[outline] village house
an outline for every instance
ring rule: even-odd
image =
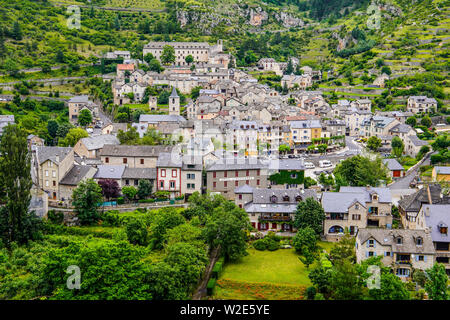
[[[193,57],[195,62],[202,62],[216,64],[228,65],[229,59],[228,55],[222,53],[223,49],[223,44],[222,40],[218,40],[216,45],[210,45],[206,42],[150,42],[144,46],[143,53],[144,56],[150,52],[156,59],[160,60],[163,50],[166,45],[169,45],[173,47],[175,51],[175,65],[180,66],[188,65],[185,58],[190,55]],[[220,55],[220,57],[215,57],[216,55]]]
[[[252,227],[260,231],[264,231],[271,230],[276,232],[283,231],[287,231],[291,232],[295,231],[292,225],[297,207],[299,202],[304,201],[308,198],[318,199],[314,190],[303,190],[295,189],[285,190],[281,189],[253,188],[248,185],[243,185],[234,190],[236,197],[235,201],[238,206],[246,211],[249,216]]]
[[[125,167],[121,179],[121,186],[133,186],[138,189],[140,181],[144,180],[148,180],[151,186],[153,191],[154,189],[156,178],[156,168],[135,168]]]
[[[389,171],[391,178],[397,178],[404,177],[405,175],[405,170],[403,166],[395,159],[383,159],[382,161]]]
[[[356,238],[356,257],[357,263],[374,256],[382,256],[382,262],[385,266],[390,267],[397,276],[406,281],[412,278],[413,271],[417,269],[426,270],[432,267],[434,263],[435,251],[430,233],[425,230],[384,229],[376,228],[362,228],[358,230]]]
[[[448,233],[448,227],[450,224],[450,204],[439,204],[435,205],[423,205],[417,217],[417,229],[423,229],[428,230],[431,234],[431,236],[436,253],[435,258],[435,263],[441,263],[445,266],[447,275],[450,275],[450,237]]]
[[[425,96],[410,96],[407,101],[407,111],[409,111],[415,114],[420,113],[429,113],[437,110],[437,103],[436,99],[432,98],[429,98]]]
[[[55,200],[61,199],[60,182],[72,168],[74,165],[74,152],[72,148],[68,147],[54,147],[42,146],[36,148],[36,157],[37,163],[36,163],[39,186],[48,194],[48,198]]]
[[[351,235],[355,235],[360,228],[375,227],[391,228],[392,224],[391,206],[392,206],[391,194],[389,188],[361,187],[341,187],[339,192],[324,192],[322,196],[321,203],[326,215],[324,223],[324,234],[327,240],[337,240],[343,235],[346,229]]]
[[[67,103],[68,103],[69,115],[69,121],[72,123],[77,123],[78,121],[78,117],[82,110],[86,109],[90,111],[93,117],[96,117],[98,113],[98,106],[90,100],[88,96],[84,95],[85,96],[75,96],[69,99]]]
[[[312,76],[310,75],[295,75],[291,74],[293,75],[284,75],[281,80],[281,86],[283,87],[292,88],[297,87],[301,89],[305,89],[312,86]]]
[[[438,181],[436,182],[443,181],[450,181],[450,166],[434,166],[432,170],[432,181]]]
[[[0,115],[0,136],[1,136],[5,127],[10,124],[14,124],[15,121],[14,116],[15,115]]]
[[[75,164],[67,173],[62,179],[59,183],[59,195],[61,201],[68,201],[69,203],[72,199],[73,190],[78,187],[79,184],[87,179],[93,178],[97,171],[97,169],[91,166]]]
[[[207,180],[206,189],[211,192],[220,193],[228,199],[233,200],[235,197],[234,190],[238,187],[246,184],[254,188],[268,188],[268,179],[267,164],[266,164],[255,158],[245,158],[237,157],[235,158],[220,158],[218,161],[206,168]]]
[[[40,146],[44,146],[44,140],[38,136],[31,134],[29,136],[28,134],[27,141],[29,150],[33,150],[37,147]]]
[[[348,135],[353,136],[362,136],[364,135],[364,131],[362,126],[364,121],[367,117],[371,115],[371,111],[360,110],[356,108],[350,108],[349,110],[345,112],[344,116],[344,120],[348,129]]]
[[[404,143],[404,154],[412,157],[415,158],[423,146],[428,145],[428,141],[420,140],[415,133],[410,135],[409,135],[405,138]]]
[[[391,118],[375,116],[371,116],[363,120],[362,124],[363,136],[367,138],[374,136],[389,135],[390,129],[400,123],[394,118]]]
[[[450,197],[442,195],[442,187],[438,184],[429,184],[420,189],[413,194],[407,195],[400,199],[398,203],[398,208],[402,223],[403,227],[406,229],[416,229],[417,217],[422,206],[428,204],[450,204]]]
[[[167,152],[171,152],[173,147],[164,145],[146,146],[148,145],[104,145],[103,150],[99,153],[102,163],[106,165],[125,165],[132,168],[156,168],[156,164],[160,153]]]
[[[106,134],[102,135],[93,136],[80,139],[74,146],[74,151],[77,155],[81,157],[94,159],[95,158],[99,158],[99,155],[103,148],[105,144],[112,145],[119,145],[120,143],[118,139],[113,135]]]
[[[122,189],[122,177],[126,167],[126,165],[121,164],[123,165],[98,165],[97,167],[97,171],[93,177],[96,182],[98,182],[102,180],[112,180],[116,181],[120,189],[121,187]]]
[[[299,121],[290,121],[289,125],[290,125],[292,137],[292,142],[295,146],[299,145],[303,146],[311,144],[313,139],[317,139],[321,137],[322,126],[319,120],[301,120]]]
[[[181,157],[178,155],[174,155],[171,153],[160,153],[157,161],[156,168],[157,171],[156,176],[157,177],[156,182],[157,191],[166,191],[170,192],[170,197],[173,198],[178,197],[182,194],[181,189],[181,170],[183,165]]]

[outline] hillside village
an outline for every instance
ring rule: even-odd
[[[295,251],[295,263],[301,264],[306,279],[314,262],[323,268],[323,260],[334,264],[333,248],[350,244],[353,265],[364,265],[377,260],[383,271],[395,275],[408,289],[409,295],[418,299],[434,299],[418,282],[417,277],[441,266],[450,277],[450,192],[450,121],[448,115],[448,100],[430,95],[430,91],[404,96],[396,110],[380,108],[382,95],[364,94],[370,90],[396,90],[395,78],[378,69],[365,84],[366,91],[340,96],[323,82],[336,71],[334,67],[327,70],[303,64],[300,56],[280,61],[271,56],[262,57],[251,66],[239,67],[239,56],[227,47],[227,38],[214,41],[151,41],[142,47],[138,56],[129,48],[104,52],[92,66],[108,69],[75,95],[51,98],[55,105],[42,105],[37,102],[30,108],[37,118],[55,122],[56,130],[46,125],[47,134],[28,134],[26,138],[32,184],[28,209],[44,221],[58,221],[49,234],[86,236],[89,232],[100,238],[115,241],[121,236],[107,228],[121,228],[122,236],[131,243],[157,252],[162,258],[151,258],[151,262],[160,262],[168,252],[170,232],[141,243],[130,241],[130,233],[124,233],[133,217],[142,215],[144,234],[157,234],[152,226],[159,221],[158,214],[178,214],[185,228],[207,228],[214,209],[241,213],[243,241],[251,257],[260,254]],[[230,253],[219,254],[220,248],[205,241],[201,249],[207,253],[198,272],[183,294],[168,299],[234,299],[249,298],[237,293],[226,281],[242,281],[237,260],[244,264],[244,254],[233,260]],[[99,195],[88,210],[99,215],[90,225],[85,223],[78,198],[91,182]],[[5,114],[0,113],[0,139],[14,126],[24,128],[23,113]],[[26,104],[31,100],[24,95],[0,93],[5,110],[14,112],[14,105]],[[332,292],[321,291],[314,279],[305,281],[314,295],[336,298]],[[321,213],[308,231],[304,227],[306,212]],[[313,230],[314,244],[295,245],[309,230]],[[253,25],[258,27],[265,14],[252,12]],[[306,287],[286,299],[307,296]],[[66,122],[51,117],[61,113],[68,118]],[[7,203],[1,191],[0,204],[6,209]],[[303,25],[292,17],[288,17],[291,24]],[[154,299],[166,299],[152,291]],[[40,123],[29,124],[29,132]],[[279,292],[292,292],[280,286]]]

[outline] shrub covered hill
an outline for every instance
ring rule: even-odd
[[[280,61],[287,61],[289,57],[299,57],[302,65],[309,65],[325,71],[325,82],[339,79],[340,83],[354,85],[372,83],[376,76],[385,73],[398,80],[395,87],[414,87],[416,82],[425,82],[441,89],[427,88],[424,94],[431,90],[437,98],[445,100],[448,88],[445,81],[449,70],[449,0],[230,0],[215,1],[209,0],[20,0],[14,1],[0,0],[0,73],[13,73],[17,70],[42,66],[64,65],[68,68],[94,61],[104,52],[113,49],[129,49],[136,58],[141,55],[143,45],[149,41],[207,41],[212,43],[219,39],[224,39],[225,47],[236,56],[236,66],[254,66],[261,57],[272,57]],[[67,11],[67,7],[74,4],[80,7],[81,28],[67,28],[67,22],[74,14]]]

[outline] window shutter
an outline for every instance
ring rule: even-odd
[[[417,254],[415,257],[416,262],[417,261],[419,261],[419,256]]]
[[[366,256],[368,259],[369,256],[369,252],[366,252]]]
[[[374,248],[376,248],[376,241],[374,241]]]
[[[367,241],[367,243],[366,247],[369,248],[369,241]]]
[[[424,262],[428,261],[427,260],[427,256],[425,254],[424,256]]]
[[[377,254],[378,253],[374,252],[374,256],[377,256]]]
[[[384,256],[387,256],[387,252],[384,252]]]

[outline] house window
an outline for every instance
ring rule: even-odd
[[[402,238],[401,237],[397,237],[396,239],[396,243],[400,245],[402,244]]]
[[[235,171],[235,177],[238,177],[239,174],[238,171]]]
[[[374,240],[370,239],[372,240],[368,240],[369,246],[370,247],[374,247],[375,245],[375,240]]]
[[[56,181],[53,180],[53,185],[55,188],[56,185]]]
[[[260,169],[258,169],[257,172],[257,176],[261,175],[260,174]]]
[[[424,261],[424,256],[422,255],[418,255],[418,261]]]
[[[105,163],[109,163],[109,157],[106,157],[105,159]]]
[[[125,180],[125,184],[128,185],[129,185],[129,180],[127,180],[129,179]]]
[[[283,197],[283,201],[288,201],[286,202],[290,201],[289,195],[288,197],[287,195]]]
[[[140,164],[143,165],[144,163],[144,159],[140,159]]]
[[[177,170],[176,169],[172,169],[172,177],[177,177]]]
[[[370,257],[374,256],[374,252],[370,251],[368,253],[369,258]]]
[[[396,270],[396,275],[401,277],[405,277],[409,276],[410,272],[410,270],[408,269],[400,268]]]
[[[224,186],[226,189],[227,185],[227,181],[224,181]]]
[[[416,244],[417,246],[421,246],[423,243],[423,241],[421,237],[420,237],[416,239]]]
[[[277,198],[274,194],[273,196],[271,196],[270,200],[272,203],[276,203],[278,199]]]
[[[213,178],[216,178],[216,172],[213,172]]]
[[[166,177],[166,171],[167,170],[163,169],[161,171],[161,177]]]
[[[391,252],[390,251],[386,251],[388,252],[385,252],[385,256],[391,256]]]
[[[123,158],[123,164],[127,164],[127,158]]]
[[[216,182],[213,182],[213,188],[216,188]]]
[[[139,185],[139,180],[135,179],[137,180],[134,180],[134,185],[137,186]]]
[[[224,177],[227,177],[227,171],[224,171]]]
[[[170,181],[169,185],[171,189],[175,188],[175,181]]]
[[[260,180],[258,178],[257,183],[258,187],[260,184]]]
[[[45,184],[48,188],[49,184],[49,181],[47,180],[46,179]]]
[[[242,200],[242,196],[243,195],[239,194],[239,200]]]
[[[249,180],[246,180],[246,184],[249,185]]]
[[[357,214],[353,214],[352,216],[352,220],[361,220],[361,215]]]
[[[238,185],[238,181],[235,181],[235,185],[237,188]]]
[[[249,176],[249,170],[246,170],[246,176]]]

